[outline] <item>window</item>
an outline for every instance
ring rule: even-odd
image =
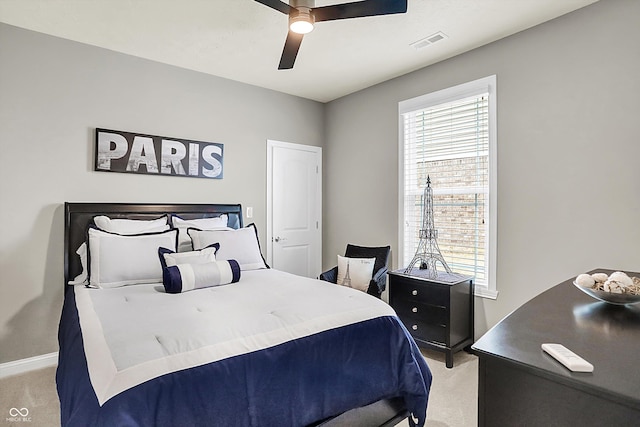
[[[399,159],[400,163],[399,240],[400,262],[405,266],[411,262],[419,243],[423,209],[422,196],[429,177],[433,193],[434,226],[438,231],[437,243],[447,264],[455,272],[475,276],[476,294],[493,298],[497,296],[495,281],[496,225],[496,76],[482,79],[405,101],[399,103],[400,123]]]

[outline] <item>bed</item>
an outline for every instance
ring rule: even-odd
[[[65,203],[65,297],[59,328],[59,361],[56,375],[62,426],[393,426],[408,417],[410,425],[424,426],[431,374],[412,338],[389,306],[363,292],[270,269],[261,257],[255,225],[243,226],[241,205],[185,204]],[[159,259],[152,273],[161,272],[157,279],[125,282],[153,256]],[[171,256],[209,257],[213,251],[218,260],[197,265],[165,265]],[[163,222],[164,231],[118,233],[123,224]],[[256,241],[257,251],[236,243],[241,237]],[[196,224],[224,221],[224,228],[207,229]],[[219,286],[202,285],[205,275]],[[165,242],[175,244],[170,248],[159,249]]]

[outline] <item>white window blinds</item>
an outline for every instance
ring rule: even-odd
[[[476,285],[488,287],[490,247],[490,204],[490,97],[488,91],[481,91],[472,95],[456,96],[443,102],[429,103],[425,106],[414,103],[408,111],[401,111],[402,177],[402,202],[402,265],[407,266],[415,254],[419,242],[423,211],[422,195],[429,176],[433,193],[434,225],[438,232],[437,242],[446,262],[454,272],[475,276]]]

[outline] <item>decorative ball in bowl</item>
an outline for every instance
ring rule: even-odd
[[[609,275],[605,273],[581,274],[577,276],[573,283],[580,290],[594,298],[610,304],[623,305],[640,303],[640,278],[636,277],[631,278],[626,273],[617,271]]]

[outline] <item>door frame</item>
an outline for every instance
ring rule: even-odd
[[[318,251],[319,257],[317,269],[318,269],[318,276],[322,271],[322,202],[322,148],[317,146],[313,146],[286,142],[267,139],[267,173],[266,194],[267,198],[266,205],[267,209],[266,216],[267,227],[266,234],[266,254],[267,262],[271,267],[273,260],[273,161],[273,148],[279,148],[301,150],[313,152],[316,156],[318,161],[316,202],[318,223]]]

